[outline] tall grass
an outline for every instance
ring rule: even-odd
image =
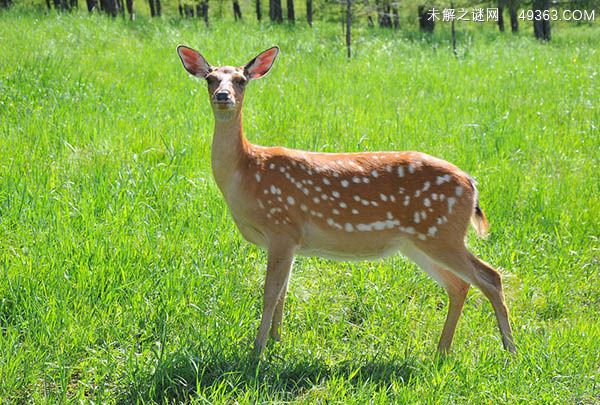
[[[202,402],[292,401],[297,402],[485,402],[594,403],[600,400],[600,328],[599,215],[599,33],[596,27],[558,31],[552,43],[542,45],[529,37],[465,32],[460,38],[459,59],[453,56],[444,33],[432,37],[364,31],[356,35],[356,58],[346,61],[338,25],[319,24],[313,29],[215,22],[208,31],[200,22],[139,20],[133,23],[88,16],[48,16],[12,12],[0,14],[0,397],[3,402],[86,400],[109,402],[191,400]],[[255,143],[325,151],[420,150],[455,162],[479,180],[482,204],[493,225],[489,241],[469,240],[476,253],[502,270],[519,353],[513,357],[502,351],[492,309],[479,290],[470,291],[450,358],[440,362],[433,353],[445,315],[446,293],[401,256],[378,262],[344,263],[304,258],[297,260],[291,282],[282,343],[271,345],[264,360],[256,363],[249,355],[260,313],[265,254],[242,240],[211,177],[209,163],[212,118],[203,84],[187,76],[174,51],[179,42],[200,49],[212,64],[242,64],[274,43],[283,50],[271,74],[248,87],[245,110],[247,136]]]

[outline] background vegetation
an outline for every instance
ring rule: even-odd
[[[50,15],[14,10],[0,14],[0,393],[0,402],[48,402],[88,400],[107,402],[190,400],[201,402],[294,401],[480,403],[598,403],[600,399],[600,282],[598,218],[600,214],[598,72],[600,62],[597,27],[559,28],[551,43],[541,44],[528,35],[498,35],[495,27],[474,25],[459,34],[458,58],[451,53],[449,35],[367,30],[357,34],[354,57],[347,61],[338,24],[318,23],[313,28],[216,22],[207,28],[198,20],[113,20],[96,16]],[[502,270],[519,353],[513,357],[502,351],[492,309],[480,292],[471,289],[450,357],[442,361],[434,353],[446,310],[445,292],[400,256],[379,262],[340,263],[310,258],[298,258],[291,281],[282,343],[271,345],[263,362],[256,362],[249,356],[261,309],[265,254],[241,239],[211,178],[209,160],[212,118],[203,84],[187,76],[174,51],[179,42],[200,49],[210,62],[242,64],[273,43],[283,51],[270,76],[249,86],[245,107],[246,133],[252,142],[324,151],[421,150],[454,162],[480,180],[481,202],[492,223],[492,236],[487,242],[470,238],[472,249]]]

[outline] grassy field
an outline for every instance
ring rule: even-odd
[[[215,22],[209,31],[196,22],[138,20],[134,23],[82,16],[50,16],[0,13],[0,403],[79,401],[113,402],[191,400],[200,403],[290,401],[294,402],[547,403],[600,403],[600,270],[599,101],[600,31],[595,27],[555,29],[552,43],[540,44],[527,32],[518,37],[482,29],[459,33],[459,59],[454,58],[444,32],[430,38],[410,33],[358,32],[354,59],[346,61],[339,25],[319,24],[313,29]],[[434,353],[446,310],[446,292],[400,256],[378,262],[340,263],[304,257],[296,261],[287,302],[282,344],[270,344],[264,359],[256,363],[249,354],[262,307],[265,253],[242,240],[212,179],[209,164],[212,118],[204,85],[187,76],[174,50],[180,42],[201,50],[211,63],[243,63],[274,43],[283,50],[270,76],[248,87],[245,110],[246,134],[252,142],[324,151],[421,150],[456,163],[478,179],[482,204],[493,226],[489,240],[468,239],[473,251],[502,270],[518,351],[514,357],[503,351],[490,304],[480,292],[471,288],[450,357],[441,360]]]

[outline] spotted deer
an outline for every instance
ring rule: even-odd
[[[340,260],[377,259],[400,251],[426,272],[448,292],[449,308],[437,350],[444,353],[449,350],[469,286],[473,284],[481,290],[493,305],[505,349],[515,352],[508,312],[504,299],[501,276],[495,269],[469,252],[464,242],[470,220],[481,237],[488,229],[487,219],[479,206],[477,189],[472,178],[454,165],[423,153],[411,151],[399,152],[321,153],[250,144],[243,132],[242,109],[246,85],[252,80],[266,76],[280,51],[278,47],[267,49],[242,67],[223,66],[213,68],[199,52],[185,46],[176,48],[185,68],[193,76],[206,80],[215,123],[211,157],[213,175],[239,230],[245,239],[266,249],[268,254],[263,313],[255,342],[255,350],[260,354],[266,346],[268,331],[275,340],[279,340],[286,294],[294,255],[317,256]]]

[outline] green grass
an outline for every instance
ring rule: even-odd
[[[600,403],[600,269],[599,103],[600,32],[596,27],[558,28],[550,44],[534,42],[529,31],[517,37],[481,29],[459,33],[459,59],[453,56],[445,33],[429,38],[414,34],[359,31],[355,39],[356,58],[346,61],[339,25],[318,24],[314,29],[214,22],[209,31],[199,22],[137,20],[133,23],[86,16],[48,16],[11,12],[0,15],[0,402],[48,402],[89,400],[107,402],[191,400],[203,402],[409,402],[432,403]],[[278,43],[283,51],[270,76],[249,85],[245,106],[246,132],[251,142],[325,151],[420,150],[456,163],[479,180],[482,205],[493,226],[490,240],[468,239],[473,251],[502,270],[518,351],[514,358],[502,350],[491,306],[479,291],[471,289],[450,357],[442,361],[434,353],[448,303],[444,291],[400,256],[377,262],[341,263],[309,258],[298,258],[291,280],[282,344],[271,344],[262,362],[252,361],[250,350],[260,316],[266,254],[242,240],[212,179],[209,162],[212,116],[203,84],[187,76],[174,50],[182,42],[201,50],[211,63],[245,63],[261,50]]]

